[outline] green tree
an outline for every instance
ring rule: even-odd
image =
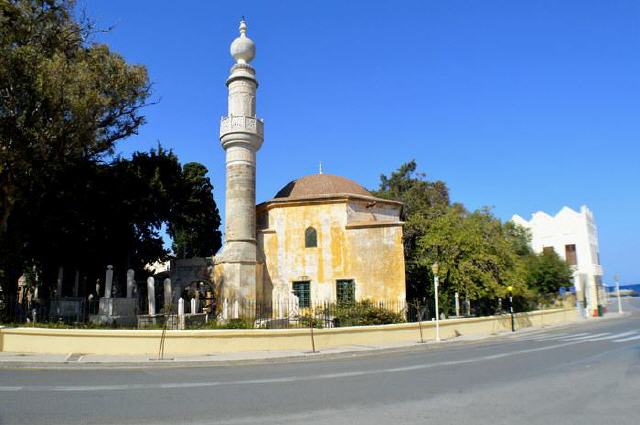
[[[571,286],[573,273],[570,266],[553,251],[529,256],[527,263],[527,285],[541,297],[543,301],[548,302],[558,294],[560,288]]]
[[[440,278],[443,296],[448,299],[453,298],[453,293],[457,292],[470,300],[491,299],[506,296],[506,286],[514,286],[521,294],[526,292],[522,259],[516,251],[514,241],[510,237],[511,226],[503,224],[486,208],[470,213],[460,206],[453,206],[444,214],[436,218],[426,232],[419,240],[420,261],[427,265],[438,262],[440,266]],[[445,311],[449,306],[445,303]]]
[[[201,164],[192,162],[185,164],[183,168],[180,189],[173,201],[173,212],[168,228],[168,232],[173,240],[172,250],[178,258],[201,257],[210,257],[221,247],[220,219],[219,212],[213,197],[213,187],[208,177],[206,167]]]
[[[391,199],[403,202],[401,218],[405,223],[403,230],[403,238],[408,299],[422,298],[427,295],[426,290],[431,280],[430,265],[424,264],[417,241],[432,227],[433,220],[445,213],[449,205],[449,196],[448,189],[445,183],[441,181],[432,182],[427,180],[425,174],[417,172],[417,164],[414,159],[403,164],[389,176],[381,175],[380,180],[380,185],[377,191],[372,191],[376,196],[386,199]]]
[[[16,265],[23,260],[27,252],[34,250],[38,244],[24,237],[46,220],[57,226],[56,218],[46,219],[49,210],[68,200],[69,189],[80,185],[85,172],[90,174],[94,171],[88,162],[97,162],[112,153],[116,142],[136,133],[144,118],[140,111],[151,92],[147,72],[143,66],[129,64],[105,45],[90,42],[95,27],[89,22],[73,19],[73,1],[55,0],[2,0],[0,7],[0,277],[13,282],[22,271]],[[75,224],[68,219],[59,233],[71,232]]]

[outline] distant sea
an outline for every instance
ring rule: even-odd
[[[640,294],[640,284],[637,284],[633,285],[620,285],[620,289],[623,290],[633,290],[637,293]],[[605,286],[607,292],[614,292],[616,291],[616,287],[615,285],[613,286]]]

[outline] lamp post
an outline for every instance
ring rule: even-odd
[[[618,304],[618,313],[622,314],[623,313],[621,301],[620,290],[620,286],[619,281],[620,279],[619,274],[616,274],[615,277],[617,294]]]
[[[432,265],[432,270],[434,277],[434,296],[435,300],[436,332],[436,339],[435,337],[436,342],[440,342],[439,321],[439,298],[438,294],[439,280],[438,270],[439,272],[439,266],[438,261]]]
[[[515,332],[515,323],[514,316],[513,301],[513,297],[512,295],[513,291],[513,287],[508,285],[507,289],[509,294],[510,311],[511,321],[511,326],[512,332]]]

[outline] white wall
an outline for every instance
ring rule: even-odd
[[[580,294],[584,291],[587,301],[587,307],[590,312],[597,308],[598,301],[596,291],[596,283],[601,280],[603,273],[602,267],[599,263],[599,250],[597,230],[593,214],[586,206],[582,206],[579,212],[564,206],[554,217],[542,211],[534,213],[529,221],[517,215],[513,216],[512,221],[530,230],[532,237],[531,245],[534,252],[538,253],[542,252],[544,247],[553,247],[556,253],[565,260],[565,245],[576,244],[577,264],[574,268],[574,284],[576,289]]]

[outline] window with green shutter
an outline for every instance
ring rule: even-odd
[[[337,280],[336,285],[336,299],[338,304],[355,304],[355,284],[354,280]]]
[[[317,233],[316,229],[312,227],[308,227],[305,231],[305,248],[310,248],[317,247]]]
[[[292,287],[293,293],[298,297],[299,301],[299,308],[306,308],[310,307],[310,281],[296,281],[298,282],[293,282]]]

